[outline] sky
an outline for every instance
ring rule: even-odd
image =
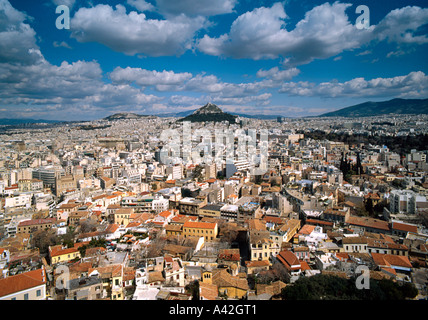
[[[287,0],[283,1],[251,0],[37,0],[33,1],[0,0],[0,118],[25,118],[59,120],[95,120],[119,112],[150,114],[172,113],[196,109],[211,101],[225,111],[250,114],[279,115],[287,117],[314,116],[367,101],[381,101],[397,98],[428,98],[428,1],[369,0],[343,1]],[[364,10],[357,10],[361,4]]]

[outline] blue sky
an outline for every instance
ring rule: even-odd
[[[428,9],[425,1],[329,1],[289,0],[284,1],[216,0],[42,0],[36,1],[0,0],[0,118],[34,118],[68,120],[93,120],[118,112],[133,112],[143,114],[155,114],[193,110],[209,102],[215,103],[224,110],[252,114],[269,114],[295,117],[320,114],[366,101],[378,101],[396,98],[428,98]],[[56,21],[60,15],[55,12],[58,5],[66,5],[70,10],[70,29],[57,29]],[[355,11],[360,4],[369,8],[369,28],[357,29],[357,18],[362,14]]]

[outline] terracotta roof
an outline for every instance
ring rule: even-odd
[[[67,254],[79,252],[79,250],[75,247],[71,248],[67,248],[63,249],[62,246],[55,246],[50,248],[50,256],[53,257],[62,255]]]
[[[411,262],[410,261],[408,257],[404,256],[394,255],[389,254],[371,253],[372,257],[374,261],[378,266],[385,267],[397,267],[412,268]]]
[[[251,230],[266,230],[266,223],[259,219],[249,219],[248,224],[248,228]]]
[[[282,220],[280,217],[276,217],[266,216],[262,218],[264,219],[263,220],[267,221],[265,222],[280,224],[284,224],[283,218]]]
[[[46,284],[46,277],[45,270],[42,268],[32,271],[26,272],[12,276],[7,277],[0,280],[0,297],[26,290],[45,284]]]
[[[213,284],[203,283],[205,282],[201,282],[199,283],[200,293],[200,297],[201,297],[207,300],[216,300],[216,299],[218,295],[218,289],[217,285]]]
[[[219,287],[231,287],[238,288],[244,290],[248,290],[249,288],[247,280],[245,278],[241,278],[233,276],[225,269],[217,269],[213,271],[212,282],[214,284],[218,286]]]
[[[305,224],[300,230],[298,233],[298,234],[303,235],[307,235],[311,234],[314,230],[316,226],[308,224]]]
[[[114,265],[110,265],[102,267],[92,268],[91,267],[88,271],[88,274],[90,274],[95,271],[97,271],[101,276],[105,278],[106,277],[110,278],[113,277],[118,277],[122,275],[122,265],[120,264],[116,264]]]
[[[353,225],[367,227],[378,229],[382,230],[389,231],[389,226],[387,221],[380,220],[368,217],[364,217],[350,216],[346,221],[347,224]]]
[[[170,224],[164,227],[165,231],[182,231],[182,225],[172,225]]]
[[[342,239],[342,243],[345,244],[366,244],[368,243],[368,239],[366,237],[362,237],[356,236],[358,237],[345,237]]]
[[[128,228],[137,227],[137,226],[141,225],[141,222],[135,221],[131,222],[125,227]]]
[[[34,219],[23,221],[21,221],[18,225],[18,227],[36,225],[54,223],[56,220],[56,218],[47,218],[45,219]]]
[[[158,215],[162,217],[166,218],[172,215],[173,214],[169,211],[163,211],[158,214]]]
[[[240,261],[240,254],[239,249],[221,249],[218,254],[218,259],[229,261]]]
[[[256,267],[265,267],[270,265],[269,261],[265,260],[259,260],[261,261],[256,260],[258,261],[245,261],[246,266],[247,268]]]
[[[279,261],[284,264],[285,267],[289,270],[297,270],[301,268],[301,263],[294,253],[288,250],[283,250],[276,256]],[[291,267],[293,266],[299,266],[297,267]]]
[[[307,270],[311,270],[311,269],[307,262],[303,261],[300,262],[301,266],[301,270],[303,271]]]
[[[184,224],[184,228],[191,228],[208,229],[214,229],[216,225],[215,223],[201,222],[186,221]]]
[[[334,225],[333,222],[326,221],[320,220],[310,219],[306,219],[306,224],[314,224],[321,225],[332,226]]]
[[[417,226],[413,225],[405,224],[404,223],[392,222],[392,229],[409,232],[415,233],[419,233],[418,232]]]
[[[105,232],[108,233],[114,233],[118,228],[119,230],[119,225],[115,224],[109,224],[106,229]]]

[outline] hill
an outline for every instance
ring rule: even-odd
[[[133,113],[117,113],[103,118],[103,120],[112,121],[118,120],[133,119],[138,119],[152,117],[154,118],[156,116],[145,115],[141,115]]]
[[[228,112],[232,115],[238,116],[244,118],[258,119],[265,120],[273,120],[278,118],[279,117],[283,117],[285,116],[275,115],[271,115],[255,114],[255,115],[232,112]],[[198,109],[193,109],[195,110],[190,110],[174,113],[169,113],[157,114],[157,116],[162,117],[179,117],[179,118],[188,116],[194,113]]]
[[[27,124],[39,124],[44,123],[48,124],[53,123],[58,123],[62,121],[55,120],[35,119],[24,118],[20,119],[12,118],[1,118],[0,121],[0,125],[4,125],[13,126]]]
[[[391,114],[428,114],[428,99],[401,99],[397,98],[388,101],[374,102],[371,101],[355,105],[320,115],[319,117],[364,117]]]
[[[211,103],[207,103],[206,105],[196,110],[191,114],[185,117],[178,120],[179,121],[203,122],[207,122],[211,121],[216,122],[228,121],[233,124],[238,116],[223,112],[217,105]]]

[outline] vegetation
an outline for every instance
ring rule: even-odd
[[[187,285],[185,287],[186,293],[188,293],[192,295],[192,300],[198,301],[199,299],[200,301],[199,288],[199,282],[198,280],[194,280]]]
[[[106,246],[106,239],[102,238],[98,239],[94,238],[92,238],[89,243],[78,248],[79,251],[81,256],[84,257],[87,249],[92,248],[102,247],[105,248]]]
[[[236,120],[237,116],[226,113],[214,113],[212,114],[192,114],[184,118],[177,120],[179,122],[185,121],[198,122],[206,122],[210,121],[215,122],[229,121],[231,123],[235,123],[235,118]]]
[[[424,134],[401,136],[396,137],[392,136],[372,135],[355,134],[353,135],[342,133],[325,132],[321,130],[315,130],[311,132],[307,132],[299,131],[298,133],[304,134],[306,138],[321,140],[325,139],[330,141],[343,142],[351,145],[363,143],[365,144],[380,145],[386,145],[392,152],[396,152],[402,156],[410,153],[411,149],[421,150],[426,150],[428,145],[428,134]]]
[[[289,285],[283,289],[280,295],[282,299],[289,300],[403,300],[417,297],[418,292],[414,285],[410,283],[401,284],[388,279],[376,280],[370,278],[370,285],[369,289],[358,289],[356,286],[356,278],[347,279],[335,276],[319,274],[311,277],[301,277],[293,284]]]
[[[55,231],[53,230],[40,230],[33,233],[30,242],[31,246],[35,248],[38,248],[41,255],[45,255],[49,253],[49,246],[52,246],[60,244],[61,242],[60,238],[57,236]]]

